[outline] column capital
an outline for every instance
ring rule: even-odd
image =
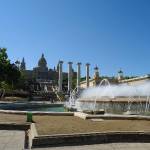
[[[73,62],[68,62],[68,64],[73,64]]]
[[[59,64],[63,64],[63,61],[59,60]]]
[[[90,63],[86,63],[86,66],[90,66]]]
[[[77,63],[78,66],[83,64],[80,62]]]

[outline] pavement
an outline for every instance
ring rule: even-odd
[[[0,150],[24,150],[24,143],[25,135],[24,131],[18,131],[4,130],[0,130]]]
[[[44,148],[37,148],[32,150],[150,150],[150,143],[111,143],[109,144],[98,144],[92,145],[76,146],[70,146],[60,147]]]

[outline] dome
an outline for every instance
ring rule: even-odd
[[[120,74],[124,73],[123,72],[121,69],[117,72]]]
[[[96,64],[96,68],[95,66],[94,70],[98,70],[99,69]]]
[[[42,67],[46,68],[47,66],[47,62],[44,56],[44,55],[43,53],[39,61],[38,62],[38,66],[44,68]]]

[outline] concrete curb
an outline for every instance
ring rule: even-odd
[[[75,112],[74,115],[76,117],[78,117],[85,120],[88,116],[88,114],[80,112]]]
[[[75,111],[74,116],[78,117],[82,119],[97,119],[112,120],[150,120],[150,116],[135,115],[117,115],[113,114],[112,116],[112,114],[104,115],[91,115],[84,113],[80,112],[76,112]]]
[[[140,142],[140,143],[144,142],[149,143],[150,141],[150,133],[148,132],[105,132],[101,133],[96,133],[80,134],[76,134],[60,135],[42,136],[35,137],[33,140],[33,144],[32,146],[33,148],[42,147],[50,147],[63,146],[67,146],[84,145],[96,144],[109,143],[126,142]]]
[[[11,123],[7,122],[9,123],[0,123],[0,130],[28,130],[30,128],[31,124],[29,123],[25,123],[19,124],[15,123]]]
[[[33,115],[43,115],[58,116],[74,116],[74,112],[48,112],[34,111],[23,111],[9,110],[0,110],[0,113],[7,114],[15,114],[24,115],[28,113],[28,112],[32,112]]]
[[[89,115],[85,118],[88,119],[98,119],[98,118],[106,120],[150,120],[150,117],[148,116],[142,116],[138,115],[140,116],[136,115],[107,115],[109,116],[103,115]]]
[[[29,129],[25,131],[25,141],[26,145],[25,143],[25,148],[31,149],[32,145],[32,144],[34,137],[37,137],[38,136],[36,128],[34,123],[31,124]]]

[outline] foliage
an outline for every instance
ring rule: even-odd
[[[15,64],[11,64],[9,58],[8,60],[8,56],[6,52],[7,51],[6,48],[0,48],[0,83],[1,83],[0,85],[6,88],[10,87],[10,84],[13,88],[14,84],[16,84],[17,83],[20,77],[20,72],[16,65]],[[8,85],[7,87],[5,86]]]
[[[16,88],[19,89],[26,90],[26,88],[27,84],[25,76],[23,71],[21,71],[21,75],[19,79],[18,80],[17,85],[16,83]]]
[[[86,80],[86,77],[82,77],[80,80],[81,82]]]
[[[7,90],[13,88],[11,86],[4,81],[3,80],[0,84],[1,89],[3,89]]]
[[[75,89],[77,84],[77,80],[78,79],[74,78],[72,80],[72,89]]]

